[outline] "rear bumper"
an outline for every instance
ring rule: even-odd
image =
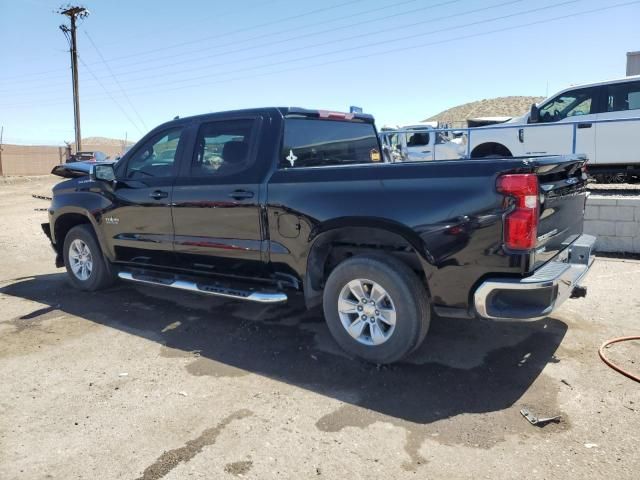
[[[567,299],[573,296],[584,296],[585,290],[580,287],[580,283],[588,272],[594,260],[593,250],[595,245],[596,238],[586,234],[579,237],[556,257],[537,270],[533,275],[522,279],[504,278],[491,278],[484,281],[474,292],[474,305],[477,316],[494,320],[535,320],[549,315]]]

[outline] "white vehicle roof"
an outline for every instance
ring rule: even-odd
[[[565,92],[570,91],[581,88],[596,87],[606,85],[639,81],[640,81],[640,75],[635,75],[612,80],[590,83],[573,85],[566,88],[555,93],[538,104],[539,105],[543,104],[548,100],[556,96]]]

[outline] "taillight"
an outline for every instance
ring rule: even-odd
[[[496,187],[498,192],[511,197],[515,199],[515,209],[505,216],[504,233],[505,244],[508,248],[521,250],[534,248],[537,240],[538,214],[539,205],[538,200],[538,180],[536,174],[511,174],[498,177]]]

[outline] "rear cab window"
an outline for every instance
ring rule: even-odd
[[[357,121],[348,121],[302,118],[285,118],[283,145],[279,162],[280,169],[378,163],[382,161],[376,131],[373,124]]]
[[[631,82],[627,83],[613,84],[607,87],[607,112],[612,112],[634,110],[640,110],[640,82]]]

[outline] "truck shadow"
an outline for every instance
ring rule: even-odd
[[[405,363],[382,367],[366,364],[343,354],[331,339],[320,312],[307,312],[297,300],[286,306],[269,306],[232,302],[164,289],[121,284],[103,292],[91,293],[79,292],[68,285],[64,274],[51,274],[21,279],[0,289],[0,293],[41,303],[46,306],[20,318],[22,322],[36,321],[39,313],[55,310],[114,328],[158,342],[166,356],[193,357],[198,368],[187,368],[190,374],[215,376],[257,374],[316,392],[397,419],[424,424],[461,414],[493,412],[510,407],[524,395],[548,363],[556,361],[554,354],[568,329],[565,323],[551,318],[525,325],[468,320],[434,318],[427,342]]]

